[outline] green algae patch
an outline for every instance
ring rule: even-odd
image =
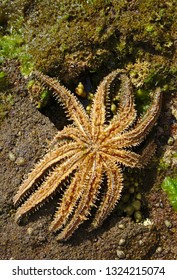
[[[164,180],[162,184],[162,188],[167,194],[170,202],[174,210],[177,211],[177,177],[172,178],[168,176],[164,179]]]
[[[20,69],[23,75],[29,75],[33,68],[33,64],[31,61],[31,56],[26,50],[26,46],[23,39],[22,34],[19,33],[15,31],[11,33],[13,34],[0,36],[0,62],[2,63],[4,60],[9,59],[16,59],[20,61]]]
[[[0,51],[1,59],[8,58],[17,58],[20,51],[21,45],[22,47],[23,40],[20,34],[12,34],[10,35],[5,35],[1,37],[0,46]]]
[[[0,63],[3,63],[5,60],[14,59],[18,60],[20,63],[20,70],[23,75],[29,75],[33,69],[33,64],[32,57],[28,51],[28,46],[25,41],[24,35],[25,25],[25,21],[24,16],[22,12],[22,6],[20,10],[21,1],[12,1],[15,3],[8,3],[7,4],[5,0],[2,5],[1,9],[6,16],[6,20],[2,19],[0,13]],[[16,8],[19,7],[19,11],[18,8]]]

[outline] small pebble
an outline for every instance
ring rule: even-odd
[[[173,227],[172,226],[172,224],[169,220],[165,220],[164,222],[166,227],[169,228]]]
[[[164,207],[163,203],[161,201],[159,204],[159,207],[163,209]]]
[[[125,229],[125,225],[123,224],[119,224],[118,227],[120,229]]]
[[[117,250],[116,252],[119,259],[121,259],[125,258],[125,254],[124,251],[120,250]]]
[[[10,151],[8,155],[10,160],[12,161],[12,162],[16,160],[16,158],[15,154]]]
[[[33,230],[32,226],[31,228],[30,226],[27,230],[27,232],[30,236],[32,234]]]
[[[138,242],[140,246],[143,244],[143,240],[139,240],[139,242]]]
[[[122,238],[120,239],[118,244],[121,246],[125,244],[126,240]]]
[[[18,157],[15,162],[16,164],[20,166],[24,165],[25,161],[26,160],[22,157]]]
[[[162,251],[162,247],[158,247],[156,250],[156,253],[161,253]]]
[[[143,225],[146,226],[151,226],[153,223],[150,219],[146,218],[148,219],[144,220]]]

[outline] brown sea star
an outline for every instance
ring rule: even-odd
[[[155,149],[155,144],[152,140],[145,148],[141,154],[134,153],[131,148],[140,144],[148,133],[155,123],[160,112],[161,96],[160,88],[156,88],[154,92],[150,107],[145,114],[137,119],[137,113],[135,109],[134,98],[131,83],[124,70],[117,69],[104,78],[97,89],[89,117],[82,105],[74,95],[57,81],[37,71],[35,74],[39,80],[54,90],[54,94],[64,105],[73,124],[66,127],[56,135],[52,143],[53,147],[35,167],[22,184],[14,198],[14,205],[22,204],[17,211],[16,216],[17,221],[30,212],[42,205],[47,199],[53,195],[56,190],[61,190],[64,182],[65,184],[62,197],[50,226],[50,230],[59,232],[58,237],[59,240],[69,238],[80,224],[84,222],[88,217],[92,208],[95,207],[96,211],[92,224],[93,229],[100,226],[104,220],[111,212],[120,198],[123,182],[121,166],[135,167],[140,168],[146,165],[154,153]],[[110,87],[115,78],[119,78],[120,86],[119,93],[120,97],[119,104],[119,110],[110,121],[106,122],[106,101],[110,91]],[[101,195],[101,201],[97,203],[102,186],[103,176],[106,178],[106,189]],[[69,182],[65,183],[68,178]],[[44,176],[44,180],[40,179]]]

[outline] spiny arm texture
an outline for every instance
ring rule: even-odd
[[[14,198],[14,204],[19,207],[16,214],[16,220],[18,221],[24,216],[39,208],[48,198],[53,196],[55,192],[61,190],[63,196],[60,200],[52,222],[50,226],[50,230],[58,232],[57,240],[65,240],[69,238],[81,223],[88,219],[92,208],[96,207],[96,212],[92,222],[91,228],[97,228],[111,212],[120,198],[123,185],[122,166],[135,167],[140,168],[146,165],[155,151],[155,145],[153,141],[146,146],[142,154],[138,154],[132,151],[131,148],[140,144],[144,139],[154,125],[158,117],[161,106],[161,93],[159,87],[155,90],[151,104],[145,114],[141,117],[137,118],[137,114],[134,102],[133,90],[129,79],[126,74],[125,70],[117,69],[106,76],[97,88],[89,117],[84,108],[77,98],[67,89],[54,79],[47,76],[37,71],[35,73],[36,77],[54,91],[54,95],[64,106],[67,112],[68,117],[73,123],[57,133],[53,141],[53,147],[35,167],[23,182]],[[120,84],[119,93],[119,109],[110,121],[106,121],[106,101],[110,93],[110,87],[115,79],[118,79]],[[103,183],[106,184],[106,191],[104,185],[104,191],[100,197],[99,194],[102,190]],[[101,199],[99,203],[96,202]]]

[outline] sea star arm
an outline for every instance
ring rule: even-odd
[[[65,227],[62,232],[58,235],[57,239],[60,240],[65,239],[65,240],[69,238],[81,223],[83,223],[85,219],[86,220],[88,215],[90,214],[90,210],[92,206],[94,206],[101,183],[102,177],[102,166],[99,158],[98,160],[93,160],[91,166],[89,163],[88,168],[88,175],[85,179],[83,192],[81,199],[80,199],[74,214],[70,221],[69,222]]]
[[[75,175],[70,184],[65,192],[59,205],[58,208],[55,213],[54,218],[51,224],[49,229],[52,231],[57,231],[64,227],[68,220],[71,215],[73,214],[74,208],[79,199],[82,194],[83,184],[82,186],[83,181],[78,175],[78,170]]]
[[[67,177],[70,174],[75,170],[82,161],[84,157],[82,152],[78,152],[73,155],[73,156],[69,158],[58,166],[51,172],[50,172],[45,180],[37,190],[33,193],[31,195],[21,207],[17,210],[16,217],[16,221],[20,220],[22,216],[23,216],[34,210],[43,204],[56,190],[60,183],[64,181]]]
[[[74,122],[80,130],[84,135],[89,135],[90,129],[90,123],[89,118],[82,105],[74,95],[67,89],[63,86],[56,80],[46,75],[45,75],[38,71],[33,72],[39,79],[50,87],[55,91],[54,95],[56,98],[58,100],[64,104],[66,110],[67,110],[69,118],[74,121]]]
[[[119,108],[118,112],[117,113],[110,122],[110,123],[105,129],[103,136],[103,140],[104,140],[109,137],[113,137],[120,132],[128,128],[134,121],[136,117],[136,112],[134,102],[134,98],[132,90],[132,86],[129,78],[124,74],[122,74],[121,77],[121,90],[120,88],[121,94]]]
[[[73,126],[74,125],[69,125],[66,127],[64,127],[64,129],[58,132],[51,142],[50,141],[49,148],[55,147],[55,145],[59,145],[62,140],[63,142],[63,139],[71,139],[77,142],[79,146],[80,145],[84,145],[87,141],[87,138],[84,137],[84,135],[81,135],[79,130],[78,128]]]
[[[106,190],[104,197],[103,195],[102,201],[97,210],[96,214],[92,223],[92,227],[94,228],[99,227],[106,218],[111,212],[120,198],[121,194],[121,191],[123,187],[122,181],[123,181],[122,175],[120,167],[117,166],[114,161],[110,159],[108,161],[105,157],[104,164],[104,170],[106,174],[107,178],[107,192]]]
[[[14,197],[14,203],[15,205],[19,203],[31,189],[32,188],[36,185],[40,178],[47,170],[52,168],[53,164],[54,165],[65,158],[71,157],[73,155],[78,151],[78,144],[76,143],[66,143],[59,147],[58,148],[58,149],[51,151],[45,155],[45,156],[40,162],[36,164],[35,168],[29,173],[28,178],[24,180],[17,193]]]
[[[119,69],[117,69],[105,77],[98,87],[96,92],[93,105],[91,111],[91,122],[92,132],[92,136],[94,140],[97,140],[102,132],[104,123],[105,123],[106,105],[106,98],[109,93],[110,89],[110,86],[112,82],[116,77],[118,75],[121,73],[123,73],[126,71]]]
[[[105,156],[106,154],[109,159],[109,157],[116,161],[117,163],[122,164],[129,167],[134,167],[141,168],[147,164],[155,152],[156,148],[156,143],[155,145],[154,141],[151,141],[143,150],[142,154],[138,154],[132,151],[130,151],[122,149],[114,149],[114,147],[113,147],[102,149],[103,153],[105,149]]]
[[[144,138],[148,133],[155,123],[158,117],[160,112],[161,106],[162,92],[161,94],[160,88],[157,88],[154,94],[154,97],[150,107],[149,108],[145,114],[138,122],[135,126],[134,128],[127,132],[121,134],[116,137],[114,137],[108,141],[106,142],[113,145],[117,145],[118,148],[128,147],[135,146],[141,143]]]
[[[147,165],[154,154],[156,150],[156,146],[157,147],[154,141],[150,141],[152,142],[149,142],[147,146],[143,149],[143,151],[139,156],[139,161],[136,167],[141,168],[146,166]]]
[[[102,201],[97,211],[93,221],[92,223],[92,227],[95,228],[101,226],[102,223],[111,212],[120,198],[122,189],[123,187],[123,181],[121,169],[115,162],[122,163],[125,165],[133,167],[142,167],[147,164],[154,153],[155,151],[156,146],[154,142],[150,142],[147,146],[143,151],[144,152],[140,155],[136,154],[136,153],[125,151],[118,151],[118,153],[117,154],[115,150],[112,150],[112,155],[110,150],[110,155],[111,153],[112,159],[108,156],[103,156],[104,160],[104,170],[107,176],[107,184],[108,184],[106,193],[105,194],[102,199]],[[123,153],[126,152],[126,154]]]
[[[59,230],[66,225],[69,217],[71,218],[74,213],[74,209],[79,200],[83,193],[84,188],[83,187],[85,183],[85,179],[88,175],[90,166],[89,160],[90,162],[90,158],[89,156],[85,158],[85,159],[80,166],[79,170],[77,171],[72,179],[70,184],[65,192],[57,210],[55,214],[54,219],[51,224],[50,226],[50,230],[54,231],[58,231]]]

